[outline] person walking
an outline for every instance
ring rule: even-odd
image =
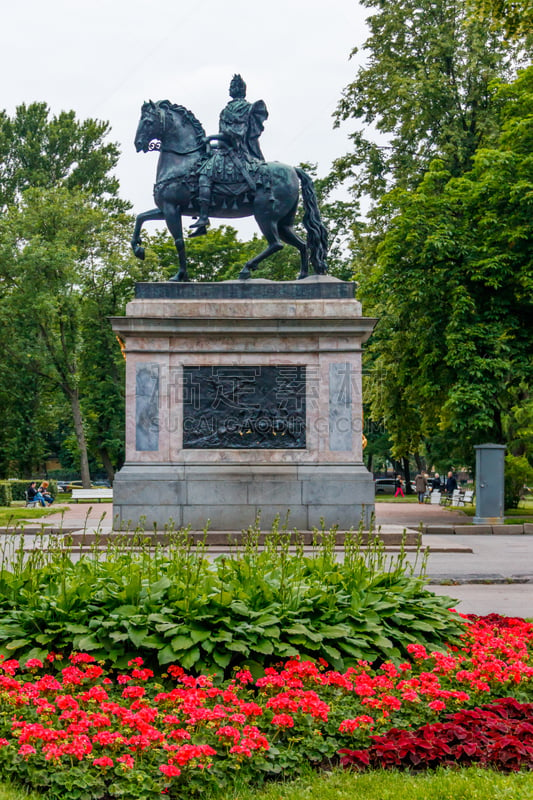
[[[399,497],[397,496],[405,497],[403,490],[403,481],[401,477],[397,475],[396,482],[396,491],[394,497]]]
[[[425,474],[419,471],[415,478],[415,490],[418,496],[418,503],[421,504],[423,503],[427,487],[427,478]]]

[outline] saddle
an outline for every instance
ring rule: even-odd
[[[247,159],[240,158],[234,151],[220,150],[202,164],[199,172],[209,176],[212,186],[212,191],[220,196],[234,198],[241,195],[250,194],[254,195],[258,185],[270,188],[270,175],[265,163],[258,160],[251,161]]]

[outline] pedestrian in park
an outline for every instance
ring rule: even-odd
[[[457,482],[454,476],[452,471],[449,471],[446,481],[446,492],[450,497],[457,488]]]
[[[425,474],[419,471],[415,478],[415,490],[418,496],[418,503],[420,504],[424,502],[424,497],[426,492],[427,486],[427,478]]]
[[[432,491],[436,491],[440,492],[441,490],[441,481],[439,473],[435,473],[435,474],[432,480]]]
[[[401,477],[402,476],[397,476],[396,481],[396,491],[394,496],[396,497],[401,496],[401,497],[405,497],[403,490],[403,481]]]

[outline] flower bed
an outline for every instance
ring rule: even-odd
[[[258,785],[268,776],[297,774],[304,762],[319,765],[339,762],[339,750],[362,750],[387,741],[393,751],[399,741],[412,741],[403,731],[426,725],[423,735],[433,734],[433,724],[454,725],[459,738],[458,725],[485,724],[485,735],[497,744],[531,733],[529,722],[522,720],[520,729],[514,729],[510,712],[500,724],[487,724],[497,698],[511,697],[523,704],[532,698],[533,665],[530,653],[533,636],[533,624],[494,617],[469,619],[460,647],[451,647],[447,653],[428,653],[422,645],[409,645],[410,659],[398,664],[387,662],[374,670],[364,661],[342,673],[329,668],[327,664],[294,659],[269,670],[255,682],[247,668],[238,669],[233,679],[216,686],[216,676],[191,677],[180,666],[171,666],[158,677],[138,659],[131,660],[128,670],[108,672],[87,653],[72,654],[68,660],[50,653],[46,665],[34,658],[21,665],[14,658],[3,662],[0,669],[0,773],[46,791],[46,797],[76,800],[118,797],[139,800],[159,796],[163,790],[171,798],[231,784],[237,775]],[[489,703],[493,706],[479,717],[452,716]],[[512,770],[518,762],[482,758]],[[531,706],[524,706],[523,711],[531,717]]]

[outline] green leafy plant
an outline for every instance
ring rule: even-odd
[[[335,551],[335,532],[317,534],[315,544],[308,552],[300,541],[292,550],[290,534],[275,527],[261,548],[258,529],[251,529],[243,547],[228,547],[228,554],[211,560],[205,543],[193,546],[186,532],[170,533],[168,547],[152,546],[149,535],[138,534],[137,539],[109,544],[104,554],[97,546],[87,551],[65,547],[65,537],[48,538],[48,544],[27,554],[16,537],[5,543],[0,573],[0,653],[41,658],[45,651],[83,650],[121,666],[140,653],[151,665],[179,662],[187,671],[229,673],[233,666],[245,662],[257,673],[273,662],[296,655],[322,657],[339,670],[364,659],[372,662],[403,657],[410,642],[422,642],[435,650],[458,636],[462,623],[448,611],[451,601],[424,590],[424,560],[421,552],[418,567],[410,565],[404,551],[391,558],[377,537],[364,549],[360,533],[347,536],[341,559]]]
[[[504,486],[505,508],[516,509],[525,492],[525,487],[533,481],[533,468],[525,456],[519,456],[507,455],[505,458],[505,475]]]
[[[0,506],[9,507],[13,499],[10,484],[6,481],[2,481],[0,484]]]

